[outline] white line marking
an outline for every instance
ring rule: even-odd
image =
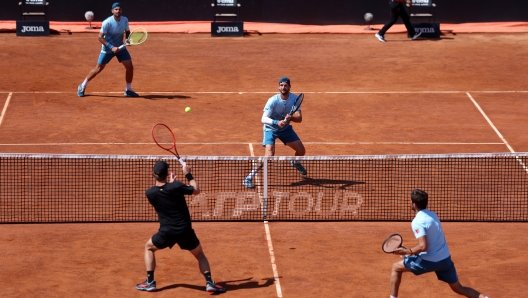
[[[512,153],[516,153],[513,149],[502,135],[494,125],[489,118],[481,108],[476,101],[471,95],[469,92],[466,92],[467,95],[471,100],[480,112],[490,125],[499,137],[510,151]],[[518,161],[525,171],[528,173],[528,168],[521,159],[517,156],[516,157],[517,161]]]
[[[1,125],[8,106],[11,98],[12,97],[12,93],[9,93],[7,99],[5,103],[1,114],[0,115],[0,125]]]
[[[277,296],[278,298],[282,298],[282,293],[277,267],[275,260],[274,251],[269,227],[268,222],[266,219],[263,223],[264,223],[265,232],[268,245],[269,252],[272,269],[274,278],[274,282],[276,286]],[[255,157],[252,143],[249,143],[249,148],[252,158],[254,155]],[[261,194],[260,187],[257,188],[259,188],[258,193]],[[261,196],[262,200],[263,196]],[[256,177],[258,176],[257,174]]]
[[[303,142],[304,144],[317,145],[505,145],[501,142],[482,142],[484,143],[472,142],[467,143],[461,142]],[[120,142],[112,143],[108,143],[102,142],[104,143],[21,143],[17,144],[13,143],[0,144],[0,146],[61,146],[84,145],[152,145],[156,143],[126,143]],[[216,143],[214,142],[204,143],[192,142],[186,143],[178,142],[178,145],[242,145],[249,144],[251,156],[254,156],[252,143],[242,142],[220,142]]]
[[[451,91],[334,91],[330,92],[308,91],[302,91],[307,94],[455,94],[459,93],[463,94],[468,92],[475,93],[528,93],[528,90],[486,90],[464,91],[458,91],[455,90]],[[144,91],[139,94],[162,94],[166,95],[183,94],[271,94],[276,93],[276,91],[232,91],[228,92],[214,91],[188,91],[190,92],[182,91]],[[0,93],[34,94],[68,94],[72,92],[52,91],[22,91],[14,92],[0,91]],[[90,92],[93,94],[122,94],[122,92]]]
[[[276,285],[277,297],[282,298],[282,291],[280,285],[279,277],[277,267],[275,262],[274,251],[271,239],[269,225],[268,226],[268,221],[264,221],[264,224],[269,251],[274,277],[274,281]]]
[[[479,105],[471,95],[469,92],[466,92],[467,95],[480,112],[502,141],[510,151],[510,152],[515,153],[515,152],[513,149],[502,135],[495,126]]]

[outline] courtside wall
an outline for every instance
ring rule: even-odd
[[[373,23],[378,24],[386,22],[389,17],[388,0],[369,0],[365,1],[343,0],[238,0],[242,5],[240,13],[242,21],[249,22],[287,23],[320,25],[343,24],[359,25],[365,23],[363,16],[367,11],[374,14]],[[501,22],[517,22],[528,21],[528,0],[437,0],[436,21],[446,23]],[[121,0],[125,14],[131,21],[141,22],[150,21],[202,21],[213,20],[213,11],[211,7],[212,0]],[[85,21],[84,16],[85,11],[93,11],[95,15],[94,21],[101,21],[110,15],[111,5],[116,0],[48,0],[49,4],[48,13],[48,19],[52,21]],[[21,18],[18,0],[1,0],[0,5],[0,20],[17,20]]]

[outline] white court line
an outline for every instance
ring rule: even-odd
[[[264,224],[265,232],[269,250],[270,258],[271,262],[275,286],[276,284],[277,297],[282,298],[282,293],[277,267],[275,260],[274,252],[268,221],[266,220],[265,219]],[[255,156],[253,147],[252,143],[249,143],[249,148],[251,155],[251,156]]]
[[[528,90],[487,90],[459,91],[453,90],[451,91],[333,91],[329,92],[307,91],[300,91],[306,94],[455,94],[459,93],[463,94],[468,92],[475,93],[528,93]],[[273,94],[277,91],[188,91],[190,92],[182,91],[148,91],[138,93],[143,94],[162,94],[166,95],[171,94]],[[0,93],[35,94],[68,94],[73,92],[55,91],[22,91],[14,92],[0,91]],[[90,92],[93,94],[122,94],[122,90],[118,92]]]
[[[462,142],[303,142],[304,144],[315,145],[504,145],[504,142],[484,142],[480,143],[476,142],[470,142],[466,143]],[[61,146],[84,145],[152,145],[156,143],[125,143],[121,142],[107,143],[92,143],[87,143],[16,143],[18,144],[12,143],[0,144],[0,146]],[[253,143],[241,142],[212,142],[206,143],[190,142],[188,143],[178,142],[178,145],[243,145],[248,144],[250,147],[251,156],[254,156],[253,149]],[[259,142],[254,144],[260,144]]]
[[[274,252],[269,229],[268,221],[264,221],[264,225],[266,233],[266,236],[268,243],[270,257],[273,271],[274,279],[276,285],[277,297],[282,298],[282,292],[279,279],[277,267],[275,261]]]
[[[1,113],[0,116],[0,125],[1,125],[8,106],[11,98],[12,97],[12,93],[9,93],[6,101],[3,108]]]
[[[511,147],[507,141],[495,126],[476,101],[471,95],[469,92],[466,92],[467,95],[480,112],[499,137],[510,151],[511,153],[515,153],[515,152],[512,147]],[[528,168],[524,163],[519,157],[516,157],[517,160],[524,169],[527,173],[528,172]]]
[[[509,152],[515,153],[515,151],[513,149],[502,135],[489,118],[481,108],[479,105],[471,95],[469,92],[466,92],[467,95],[480,112],[489,124],[499,137],[502,141],[505,146],[511,151]]]

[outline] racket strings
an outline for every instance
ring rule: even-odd
[[[166,126],[160,125],[158,125],[153,128],[152,135],[154,139],[155,142],[162,148],[166,150],[171,150],[174,146],[175,140],[173,135],[171,131]]]
[[[386,240],[383,245],[383,250],[387,252],[391,252],[395,250],[401,246],[402,242],[402,238],[398,236],[393,236]]]
[[[146,30],[136,30],[132,32],[129,37],[129,40],[131,44],[139,44],[145,41],[147,37],[147,33]]]
[[[299,108],[302,103],[304,98],[304,94],[302,93],[301,93],[296,100],[293,106],[292,105],[292,110],[291,112],[292,114],[296,112]]]

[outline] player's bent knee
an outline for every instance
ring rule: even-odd
[[[159,249],[153,244],[152,239],[150,239],[146,242],[145,247],[145,249],[148,250],[154,251]]]
[[[404,260],[393,263],[392,267],[392,271],[396,272],[400,272],[407,271],[403,262],[403,261]]]

